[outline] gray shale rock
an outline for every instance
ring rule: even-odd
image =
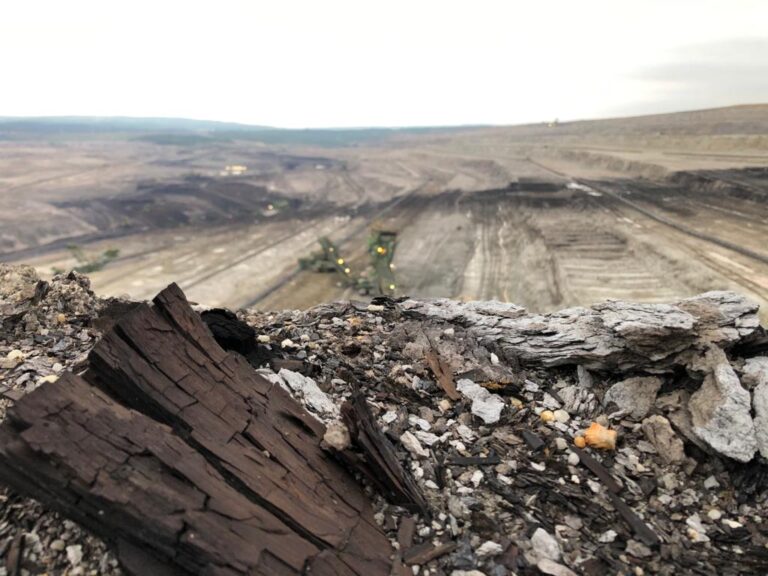
[[[642,430],[648,440],[652,443],[660,457],[668,464],[673,464],[682,463],[685,459],[684,445],[682,440],[675,434],[669,422],[665,417],[658,415],[653,415],[642,421]]]
[[[615,383],[606,393],[603,404],[607,406],[614,403],[622,414],[637,420],[644,418],[654,404],[658,391],[663,384],[659,377],[650,377],[634,377]]]
[[[743,372],[744,373],[743,380],[745,384],[754,386],[752,393],[752,404],[755,416],[754,419],[755,433],[759,451],[763,458],[768,459],[768,357],[757,357],[746,360]]]
[[[667,371],[686,363],[681,354],[693,348],[703,349],[712,344],[724,345],[735,342],[754,332],[759,325],[757,304],[734,292],[713,291],[670,304],[635,303],[611,300],[588,307],[575,307],[548,314],[529,314],[521,307],[496,303],[467,303],[446,299],[422,300],[406,300],[401,305],[406,315],[417,318],[430,318],[463,326],[481,345],[498,347],[505,357],[531,366],[581,365],[588,369],[624,372],[652,367],[655,372]]]
[[[742,387],[738,377],[721,349],[711,347],[706,354],[705,361],[709,367],[702,386],[692,395],[688,405],[695,434],[714,450],[726,456],[742,462],[749,462],[758,450],[754,424],[751,415],[751,400],[749,392]]]

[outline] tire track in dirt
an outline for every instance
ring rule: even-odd
[[[765,300],[765,287],[740,271],[734,266],[725,264],[723,260],[714,259],[703,246],[697,246],[695,242],[699,241],[729,250],[762,266],[768,263],[768,255],[756,251],[726,239],[691,228],[642,206],[603,186],[589,182],[589,186],[600,193],[604,194],[625,207],[667,227],[672,232],[682,234],[694,243],[684,242],[688,249],[695,254],[704,265],[730,280],[736,279],[737,283]],[[567,175],[555,170],[550,169],[536,161],[530,160],[535,164],[561,177]],[[671,270],[668,278],[674,278],[674,270]]]

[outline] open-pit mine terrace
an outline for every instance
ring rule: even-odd
[[[371,226],[396,231],[399,237],[394,262],[398,295],[511,301],[538,312],[615,298],[637,301],[667,301],[714,289],[733,289],[754,298],[768,313],[768,151],[768,106],[725,111],[538,127],[480,129],[447,134],[396,137],[372,144],[335,148],[258,146],[252,142],[226,142],[194,148],[119,141],[108,146],[83,141],[50,149],[41,143],[1,145],[17,154],[0,161],[0,198],[15,209],[0,217],[0,261],[32,263],[42,275],[73,266],[72,243],[92,256],[117,247],[119,256],[89,275],[98,294],[148,298],[175,280],[191,300],[216,307],[304,308],[324,301],[359,297],[352,289],[341,287],[335,275],[298,270],[297,259],[316,250],[319,236],[330,236],[355,272],[367,265],[366,244]],[[226,165],[246,166],[244,173],[221,173]]]

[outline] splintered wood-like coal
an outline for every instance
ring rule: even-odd
[[[243,357],[223,352],[175,284],[156,296],[153,306],[141,305],[123,317],[91,352],[89,369],[81,376],[68,373],[55,384],[41,387],[19,401],[0,430],[0,480],[18,490],[32,495],[116,544],[125,569],[134,574],[205,574],[227,576],[250,574],[389,574],[391,545],[376,523],[367,497],[349,473],[319,447],[326,429],[282,389],[257,374]]]
[[[359,471],[386,496],[389,502],[399,505],[413,512],[429,515],[426,501],[419,488],[411,476],[402,468],[390,443],[378,427],[364,397],[359,390],[355,390],[352,396],[342,407],[342,418],[350,433],[353,448],[340,452],[339,456],[349,467]],[[361,455],[357,455],[358,450]]]

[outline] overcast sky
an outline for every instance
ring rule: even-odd
[[[579,119],[768,101],[768,0],[378,0],[146,0],[0,0],[0,115],[98,115],[169,116],[221,120],[288,127],[384,126],[523,123],[554,118]]]

